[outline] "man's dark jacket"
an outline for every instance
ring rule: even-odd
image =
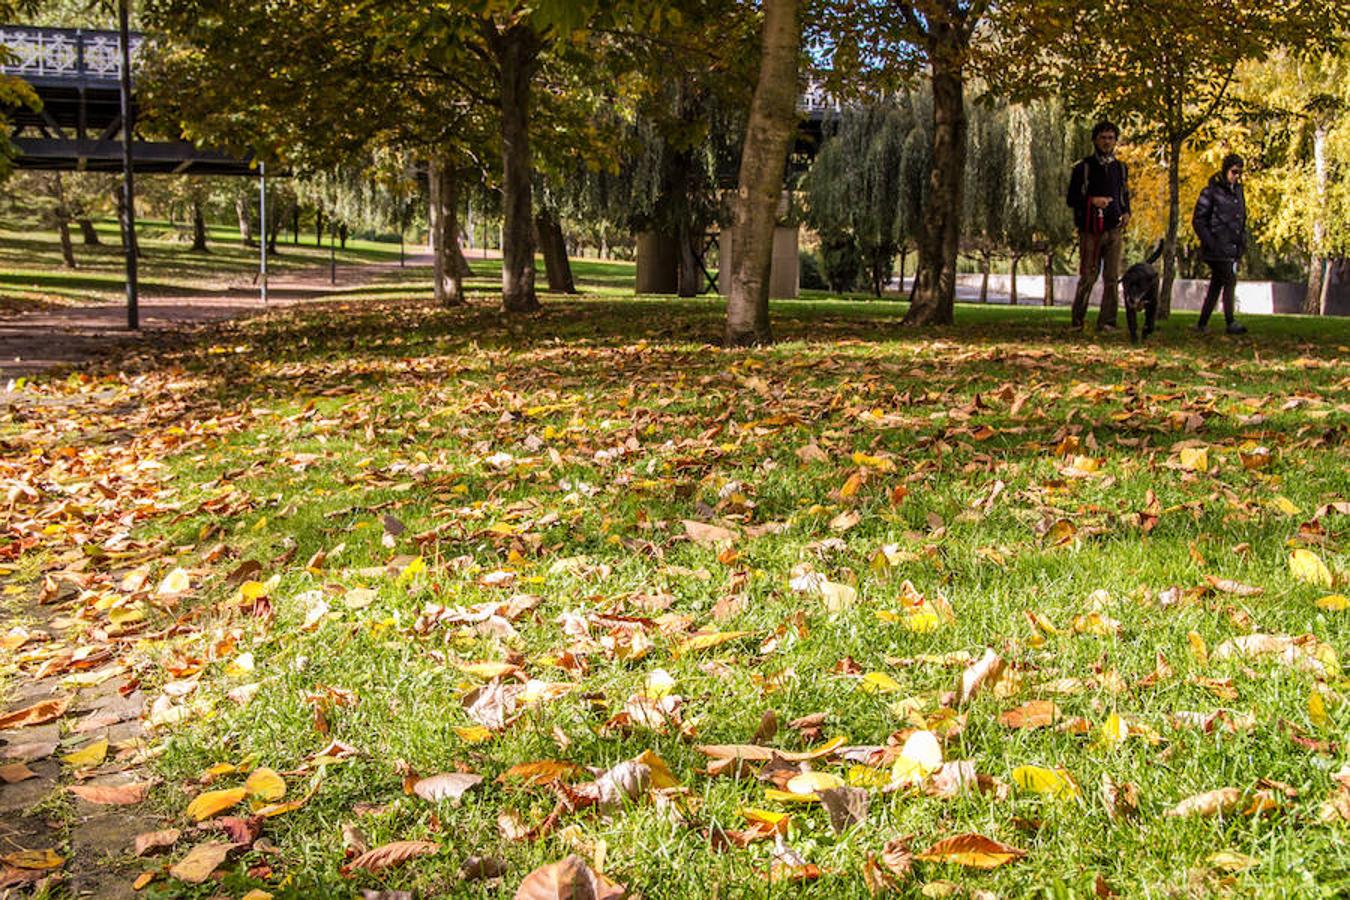
[[[1067,204],[1073,209],[1075,226],[1079,231],[1090,230],[1109,230],[1120,226],[1122,217],[1130,212],[1130,197],[1127,168],[1123,162],[1114,158],[1103,164],[1095,153],[1078,162],[1072,170],[1067,195]],[[1090,208],[1089,198],[1093,196],[1103,196],[1111,198],[1110,204],[1101,211],[1101,221],[1091,222],[1088,214],[1095,211]]]
[[[1229,184],[1224,173],[1216,173],[1210,180],[1207,186],[1201,191],[1194,210],[1192,221],[1193,228],[1201,244],[1202,258],[1207,261],[1222,262],[1234,261],[1242,257],[1246,244],[1246,218],[1245,201],[1241,183]]]

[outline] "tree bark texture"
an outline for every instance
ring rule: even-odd
[[[456,226],[457,180],[455,172],[440,161],[433,160],[428,166],[430,204],[429,213],[430,240],[433,259],[434,297],[438,305],[447,307],[464,305],[463,283],[458,266],[451,251],[452,246],[457,248]]]
[[[1020,260],[1020,255],[1013,255],[1011,259],[1010,272],[1010,305],[1014,306],[1018,305],[1019,298],[1018,293],[1017,279]]]
[[[1324,301],[1326,293],[1324,289],[1327,280],[1326,262],[1324,258],[1325,226],[1325,202],[1328,180],[1326,153],[1327,125],[1319,121],[1314,130],[1313,141],[1314,183],[1317,199],[1307,280],[1307,286],[1302,311],[1309,315],[1325,315]]]
[[[193,200],[192,204],[193,242],[189,251],[203,253],[208,252],[207,241],[207,236],[203,213],[200,201]]]
[[[567,294],[578,294],[575,284],[568,257],[565,237],[558,219],[547,210],[541,209],[535,216],[536,235],[544,258],[548,288],[551,292]]]
[[[963,63],[967,40],[962,24],[935,20],[930,23],[928,47],[933,93],[932,157],[929,194],[922,216],[922,226],[918,240],[918,260],[914,300],[903,321],[906,325],[944,325],[953,323],[957,258],[959,246],[967,125],[964,108],[964,78]]]
[[[786,159],[796,122],[797,78],[801,39],[801,20],[798,0],[765,0],[761,63],[742,152],[735,209],[733,271],[728,295],[724,343],[732,347],[773,342],[769,316],[769,295],[774,233]]]
[[[88,246],[97,246],[101,244],[99,236],[92,222],[88,217],[81,217],[77,220],[81,230],[83,243]]]
[[[489,49],[499,69],[499,85],[503,166],[502,192],[503,198],[502,267],[503,311],[516,313],[536,311],[540,306],[536,293],[531,188],[532,162],[528,131],[531,85],[542,44],[540,37],[528,24],[518,24],[502,29],[489,20],[484,22],[484,31]]]
[[[315,214],[315,247],[321,247],[324,233],[324,212],[320,209],[316,209]]]
[[[242,196],[235,198],[235,206],[242,245],[246,247],[256,246],[253,236],[249,207],[249,200]]]
[[[1044,259],[1044,278],[1043,307],[1053,307],[1055,302],[1054,283],[1054,255],[1052,250],[1047,250]]]
[[[1160,288],[1157,317],[1160,321],[1170,317],[1173,290],[1177,269],[1177,249],[1180,212],[1180,184],[1179,161],[1183,142],[1179,137],[1169,141],[1167,162],[1168,168],[1168,224],[1165,236],[1162,280]]]

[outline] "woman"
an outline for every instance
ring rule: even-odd
[[[1227,332],[1230,336],[1244,334],[1248,330],[1234,320],[1237,263],[1246,247],[1246,209],[1241,180],[1244,168],[1243,159],[1235,153],[1224,158],[1221,170],[1211,177],[1207,186],[1201,191],[1194,210],[1192,225],[1201,243],[1202,257],[1210,267],[1211,277],[1195,331],[1203,334],[1221,293]]]

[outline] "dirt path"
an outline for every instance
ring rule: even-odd
[[[61,366],[91,361],[122,347],[170,331],[185,331],[206,323],[255,315],[265,312],[257,287],[246,279],[181,295],[141,296],[139,303],[141,329],[137,334],[126,330],[126,305],[119,303],[78,304],[0,318],[0,390],[9,379],[37,374]],[[328,266],[271,278],[269,285],[269,307],[276,308],[331,298],[399,270],[397,262],[337,267],[337,286],[331,284]],[[430,256],[410,256],[409,266],[430,265]]]

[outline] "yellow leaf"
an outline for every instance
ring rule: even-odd
[[[659,699],[672,694],[675,684],[675,679],[665,669],[659,668],[649,673],[644,682],[643,695],[651,699]]]
[[[1102,725],[1099,730],[1103,743],[1108,749],[1112,749],[1122,743],[1128,738],[1129,732],[1127,723],[1116,713],[1112,713]]]
[[[9,866],[19,869],[40,870],[55,868],[61,866],[65,860],[52,849],[42,849],[40,850],[20,850],[0,856],[0,860]]]
[[[846,779],[849,786],[867,788],[884,788],[889,782],[889,777],[885,771],[864,765],[855,765],[849,768]]]
[[[748,636],[752,632],[746,631],[731,631],[696,635],[685,640],[674,648],[674,655],[678,656],[694,652],[710,649]]]
[[[826,609],[834,613],[857,602],[857,590],[851,586],[827,581],[820,583],[820,592],[825,601]]]
[[[1333,594],[1319,598],[1316,602],[1316,606],[1321,609],[1329,611],[1344,611],[1350,607],[1350,600],[1345,595],[1337,594]]]
[[[1289,564],[1292,575],[1296,580],[1324,587],[1331,587],[1333,583],[1332,575],[1321,559],[1311,551],[1300,548],[1293,551],[1289,558]]]
[[[258,889],[254,889],[242,896],[241,900],[272,900],[274,894]]]
[[[770,801],[808,803],[818,802],[819,798],[815,793],[802,794],[771,788],[765,790],[765,798]]]
[[[788,781],[786,787],[788,791],[794,794],[816,796],[816,792],[844,786],[846,782],[838,776],[827,772],[809,772],[795,776]]]
[[[276,801],[282,799],[286,792],[286,785],[283,779],[272,769],[263,767],[254,770],[245,781],[244,788],[249,796],[266,801]]]
[[[1179,451],[1181,466],[1187,470],[1204,472],[1209,469],[1208,447],[1186,447]]]
[[[646,750],[633,761],[647,766],[650,771],[650,786],[657,789],[664,789],[678,787],[679,783],[673,774],[665,760],[658,756],[652,750]]]
[[[161,581],[157,593],[161,595],[175,595],[187,592],[192,585],[188,573],[181,568],[175,568]]]
[[[91,743],[79,750],[63,756],[62,760],[72,767],[77,768],[100,765],[106,757],[109,744],[108,739],[102,739]]]
[[[503,677],[520,671],[520,667],[506,662],[489,662],[463,663],[457,664],[457,668],[464,673],[486,680]]]
[[[248,792],[243,787],[221,790],[207,791],[194,798],[188,806],[186,812],[188,816],[199,822],[211,817],[236,805],[244,799]]]
[[[483,742],[492,739],[492,734],[486,727],[479,725],[472,726],[455,726],[454,729],[458,737],[463,741],[470,744]]]
[[[1207,861],[1211,867],[1232,873],[1244,871],[1259,864],[1259,860],[1233,851],[1224,850],[1210,856]]]
[[[1300,514],[1300,508],[1293,503],[1286,497],[1282,495],[1277,495],[1268,502],[1277,510],[1287,516],[1294,516]]]
[[[1026,765],[1015,768],[1012,773],[1013,782],[1023,790],[1033,793],[1050,795],[1056,799],[1072,798],[1080,793],[1078,786],[1065,769],[1052,769],[1036,766]]]
[[[884,672],[870,672],[863,677],[861,684],[864,693],[890,693],[902,691],[903,687],[893,678]]]
[[[931,774],[941,768],[943,761],[942,750],[935,734],[930,731],[917,731],[909,736],[893,766],[892,784],[916,784],[921,782]]]
[[[791,820],[790,814],[763,810],[755,808],[743,807],[738,810],[738,814],[754,825],[763,825],[776,832],[785,832],[787,823]]]
[[[1187,637],[1188,643],[1193,656],[1199,664],[1206,665],[1208,661],[1208,652],[1206,644],[1202,636],[1194,631],[1189,631]]]
[[[372,589],[361,587],[357,587],[347,591],[343,597],[343,601],[346,606],[352,609],[361,609],[370,605],[376,599],[377,593]]]
[[[1329,723],[1324,701],[1320,693],[1314,689],[1309,694],[1307,705],[1309,719],[1317,728],[1325,728]]]

